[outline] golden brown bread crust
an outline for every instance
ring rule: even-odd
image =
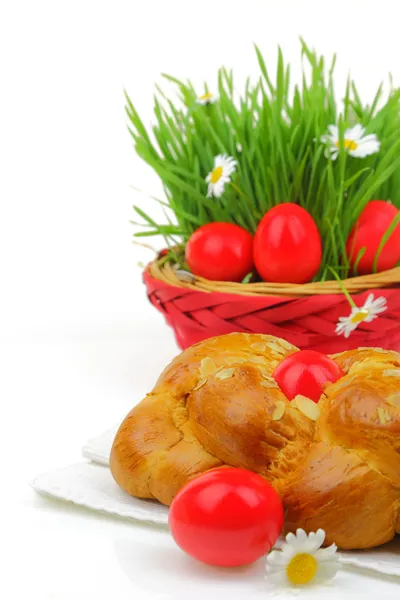
[[[315,422],[285,397],[271,377],[276,365],[298,349],[283,340],[270,336],[247,334],[230,334],[201,342],[182,353],[164,370],[151,393],[128,414],[116,436],[110,458],[111,471],[117,483],[130,494],[142,498],[154,498],[168,505],[181,487],[192,478],[209,469],[225,465],[247,468],[258,473],[270,481],[282,496],[286,509],[286,528],[290,531],[300,527],[312,532],[321,527],[327,532],[327,543],[335,542],[343,548],[368,548],[387,542],[400,530],[400,354],[376,349],[359,349],[332,356],[347,374],[341,380],[326,387],[318,405],[320,414]]]

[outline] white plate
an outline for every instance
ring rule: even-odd
[[[83,456],[94,462],[79,463],[36,477],[31,483],[32,487],[39,493],[86,507],[90,509],[116,515],[124,518],[150,522],[160,525],[168,525],[168,508],[155,501],[137,499],[125,493],[114,481],[108,467],[108,459],[112,442],[116,432],[116,426],[101,435],[87,442],[83,449]],[[346,564],[355,567],[372,570],[386,575],[400,576],[400,535],[393,542],[375,550],[344,552],[340,552],[341,561]]]

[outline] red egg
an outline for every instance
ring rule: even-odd
[[[235,224],[215,222],[204,225],[194,232],[186,245],[186,259],[191,272],[209,280],[241,282],[253,269],[253,237],[247,230]]]
[[[310,281],[318,272],[322,257],[322,245],[320,235],[316,224],[311,216],[304,208],[292,203],[285,203],[277,206],[268,211],[261,221],[257,229],[254,241],[254,262],[257,270],[263,280],[272,282],[303,283]]]
[[[258,475],[247,470],[234,468],[217,468],[195,478],[182,488],[171,504],[169,515],[170,530],[176,543],[187,553],[198,560],[210,565],[229,567],[250,564],[270,551],[280,534],[283,526],[283,509],[281,501],[277,493],[268,482]]]
[[[307,397],[317,403],[323,391],[323,386],[328,382],[334,382],[344,376],[344,373],[337,363],[327,356],[319,352],[311,350],[302,350],[295,353],[284,359],[274,371],[273,376],[282,391],[290,401],[299,394]]]
[[[361,250],[365,247],[365,252],[357,264],[357,274],[364,274],[372,273],[376,255],[382,239],[392,222],[399,212],[397,208],[389,202],[381,200],[375,200],[368,203],[361,214],[353,228],[348,238],[346,245],[346,252],[352,269],[354,269],[357,258]],[[400,260],[400,222],[391,234],[380,254],[377,264],[377,271],[383,271],[395,267]]]

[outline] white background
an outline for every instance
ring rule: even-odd
[[[147,124],[151,119],[153,85],[163,71],[200,83],[207,79],[212,87],[219,64],[234,67],[239,83],[258,70],[252,45],[255,40],[273,66],[279,42],[288,60],[298,66],[300,34],[323,54],[338,52],[338,83],[342,83],[349,68],[368,101],[389,70],[400,85],[398,2],[277,0],[159,0],[96,0],[2,0],[0,6],[0,360],[2,524],[0,542],[7,555],[0,577],[0,597],[37,599],[96,598],[184,598],[192,585],[191,595],[265,597],[259,567],[249,573],[222,574],[196,566],[176,552],[166,532],[116,521],[36,498],[27,483],[34,474],[79,460],[82,442],[118,421],[151,386],[161,367],[177,351],[171,334],[156,311],[147,302],[137,262],[151,260],[151,252],[132,245],[132,203],[147,205],[151,201],[130,189],[131,184],[148,193],[161,194],[158,180],[134,154],[124,116],[123,88],[127,89]],[[374,580],[362,583],[376,595],[392,597],[394,585]]]

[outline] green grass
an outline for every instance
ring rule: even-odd
[[[258,223],[267,210],[281,202],[296,202],[309,211],[318,225],[324,244],[323,261],[316,280],[333,277],[331,268],[344,279],[349,272],[344,243],[357,218],[370,199],[386,199],[400,208],[400,89],[392,89],[383,102],[381,85],[371,105],[362,104],[354,81],[348,80],[343,99],[338,104],[334,88],[335,57],[329,65],[301,40],[303,71],[302,84],[291,87],[290,82],[290,65],[286,65],[279,48],[276,72],[272,77],[260,50],[255,47],[261,74],[255,83],[247,81],[241,97],[237,99],[232,72],[222,68],[218,72],[218,102],[204,106],[196,104],[196,98],[204,92],[195,90],[190,81],[182,82],[168,75],[163,76],[178,87],[179,102],[171,101],[158,86],[154,100],[155,125],[148,132],[128,95],[126,107],[135,148],[140,157],[151,166],[162,180],[166,199],[161,201],[167,220],[162,224],[155,222],[148,212],[134,206],[144,228],[134,236],[162,235],[168,246],[185,243],[193,231],[203,224],[213,221],[235,222],[254,233]],[[369,133],[375,133],[382,144],[379,153],[363,158],[351,157],[344,148],[334,162],[324,155],[325,146],[320,140],[330,124],[338,124],[342,141],[345,129],[360,122]],[[222,198],[207,198],[206,176],[212,169],[216,154],[226,154],[238,160],[237,172],[231,177],[235,187],[228,184]]]

